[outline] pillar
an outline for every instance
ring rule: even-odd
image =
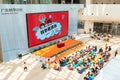
[[[87,34],[88,33],[90,32],[90,28],[92,33],[93,31],[93,23],[95,22],[91,21],[85,21],[84,30]]]

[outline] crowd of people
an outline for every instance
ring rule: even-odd
[[[87,71],[86,76],[84,76],[84,80],[93,80],[95,76],[99,74],[100,69],[103,68],[104,64],[105,63],[109,61],[109,57],[111,56],[110,52],[111,50],[111,46],[108,46],[107,43],[105,49],[102,48],[101,47],[98,51],[97,46],[88,46],[84,49],[79,50],[75,52],[67,57],[63,57],[65,58],[59,60],[59,61],[54,63],[52,67],[53,67],[54,70],[60,71],[62,68],[62,67],[67,66],[68,69],[71,70],[75,70],[79,73],[81,74],[86,71]],[[47,63],[43,63],[42,66],[43,69],[46,69],[48,64],[48,68],[50,68],[50,60],[49,58]]]
[[[111,34],[103,33],[95,33],[91,35],[91,38],[94,38],[95,40],[95,38],[99,40],[109,41],[109,39],[113,37]]]

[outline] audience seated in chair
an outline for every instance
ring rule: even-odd
[[[41,68],[44,69],[48,68],[47,67],[46,63],[42,63],[42,64]]]
[[[55,62],[53,68],[55,70],[60,71],[60,67],[58,63],[57,65],[57,62]]]

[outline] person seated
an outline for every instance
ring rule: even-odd
[[[86,76],[90,76],[90,71],[88,71],[88,74],[87,72]]]
[[[102,56],[103,55],[107,52],[101,52]]]
[[[108,52],[108,57],[112,56],[111,55],[109,51]]]
[[[104,62],[108,62],[108,59],[106,55],[104,58]]]
[[[83,66],[86,70],[89,66],[85,61],[83,64]]]
[[[66,64],[67,63],[66,60],[62,59],[60,65],[61,66],[63,66],[63,68]]]
[[[98,70],[95,70],[94,76],[97,76],[99,74]]]
[[[42,64],[41,68],[44,69],[48,68],[47,67],[46,63],[42,63]]]
[[[78,60],[80,58],[80,54],[77,54],[76,58],[77,56]]]
[[[99,71],[101,68],[101,63],[99,61],[95,64],[98,66],[96,66]]]
[[[54,70],[58,70],[59,71],[60,70],[60,66],[56,63],[58,62],[55,62],[53,68]]]
[[[61,65],[62,67],[62,62],[63,64],[62,60],[63,59],[59,60],[60,67]]]
[[[93,68],[91,68],[91,72],[94,73],[95,73],[95,69]]]
[[[102,58],[101,57],[99,61],[101,62],[99,63],[104,63],[104,59]]]
[[[95,78],[95,77],[93,73],[89,76],[92,80]]]
[[[20,59],[22,59],[22,54],[19,54],[18,57]]]
[[[90,80],[86,77],[84,77],[84,80]]]
[[[101,47],[99,50],[99,53],[103,52],[103,49]]]
[[[74,61],[70,58],[68,62],[70,64]]]
[[[90,77],[88,77],[87,80],[94,80]]]
[[[110,34],[109,35],[108,33],[108,37],[111,38],[114,36]]]
[[[94,39],[96,37],[93,35],[89,36]]]
[[[74,56],[73,60],[76,65],[78,63],[78,59],[75,57]]]
[[[111,46],[109,46],[108,51],[111,51]]]
[[[77,69],[78,73],[80,73],[80,74],[84,72],[84,68],[81,68],[80,65]]]
[[[68,67],[69,70],[73,70],[74,69],[72,64],[69,64]]]
[[[91,67],[93,64],[93,62],[91,60],[89,64]]]

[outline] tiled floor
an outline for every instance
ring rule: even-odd
[[[12,61],[5,63],[0,63],[0,80],[82,80],[82,78],[84,74],[84,72],[82,75],[77,73],[77,71],[75,70],[71,71],[66,68],[68,67],[63,67],[61,71],[56,71],[51,68],[52,69],[47,69],[45,70],[41,69],[41,63],[35,55],[33,55],[29,54],[25,56],[24,55],[22,59],[16,59]],[[94,40],[90,38],[89,39],[89,34],[81,34],[76,37],[76,39],[83,41],[87,45],[96,45],[99,47],[97,48],[104,47],[105,47],[106,42],[109,46],[113,47],[112,48],[112,52],[111,50],[112,55],[111,58],[115,57],[114,56],[115,50],[117,49],[119,53],[120,51],[120,37],[116,36],[118,37],[114,37],[108,42],[107,42],[100,40]],[[26,71],[25,72],[23,68],[24,66],[23,62],[26,62],[28,67],[28,70]]]

